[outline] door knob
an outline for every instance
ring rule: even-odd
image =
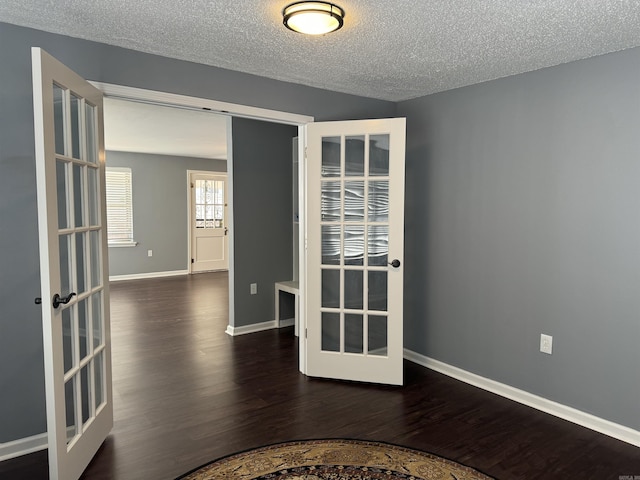
[[[60,297],[60,295],[56,293],[53,298],[53,306],[54,308],[58,308],[61,304],[68,304],[71,300],[76,294],[77,293],[73,292],[66,297]]]
[[[388,264],[392,266],[392,267],[397,268],[401,265],[401,263],[398,259],[394,259],[393,261]]]

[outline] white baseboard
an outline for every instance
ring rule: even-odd
[[[288,327],[295,326],[295,318],[291,318],[289,319],[281,319],[279,323],[280,323],[279,328],[283,328]],[[277,321],[276,324],[277,326]]]
[[[225,331],[228,335],[233,336],[237,336],[252,333],[278,328],[278,323],[276,320],[264,322],[243,326],[235,327],[228,325]],[[284,319],[280,321],[280,328],[288,327],[295,325],[295,319]]]
[[[0,461],[6,460],[42,450],[46,449],[48,445],[47,432],[44,433],[20,439],[6,443],[0,443]]]
[[[277,323],[274,319],[273,321],[271,321],[253,324],[239,327],[234,327],[229,324],[224,332],[231,336],[236,336],[268,330],[277,328]]]
[[[185,275],[189,274],[189,270],[177,270],[173,271],[151,272],[146,273],[134,274],[118,275],[110,276],[108,281],[113,282],[126,280],[143,279],[165,277]]]
[[[406,349],[404,349],[404,358],[425,367],[474,386],[571,422],[636,446],[640,447],[640,431],[606,420],[584,412],[493,380],[489,379]]]

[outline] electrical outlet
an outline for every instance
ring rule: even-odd
[[[552,351],[553,337],[549,335],[541,334],[540,341],[540,351],[547,354],[551,355]]]
[[[152,250],[148,250],[147,255],[148,253],[148,257],[152,257],[153,256],[153,252]]]
[[[254,283],[250,284],[250,294],[253,295],[257,294],[257,283]]]

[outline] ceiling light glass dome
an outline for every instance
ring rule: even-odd
[[[335,31],[342,27],[345,14],[344,10],[338,6],[329,2],[303,1],[291,4],[284,8],[283,13],[284,18],[283,22],[286,27],[297,32],[312,35],[321,35]]]

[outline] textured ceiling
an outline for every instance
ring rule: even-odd
[[[105,146],[106,150],[121,151],[217,159],[227,159],[227,120],[225,116],[212,113],[122,100],[105,97],[104,102]]]
[[[397,101],[624,49],[640,45],[640,0],[338,0],[338,4],[346,10],[345,27],[340,31],[321,37],[308,37],[287,30],[281,23],[281,12],[286,0],[0,0],[0,21],[21,25],[133,49],[317,87],[381,99]]]

